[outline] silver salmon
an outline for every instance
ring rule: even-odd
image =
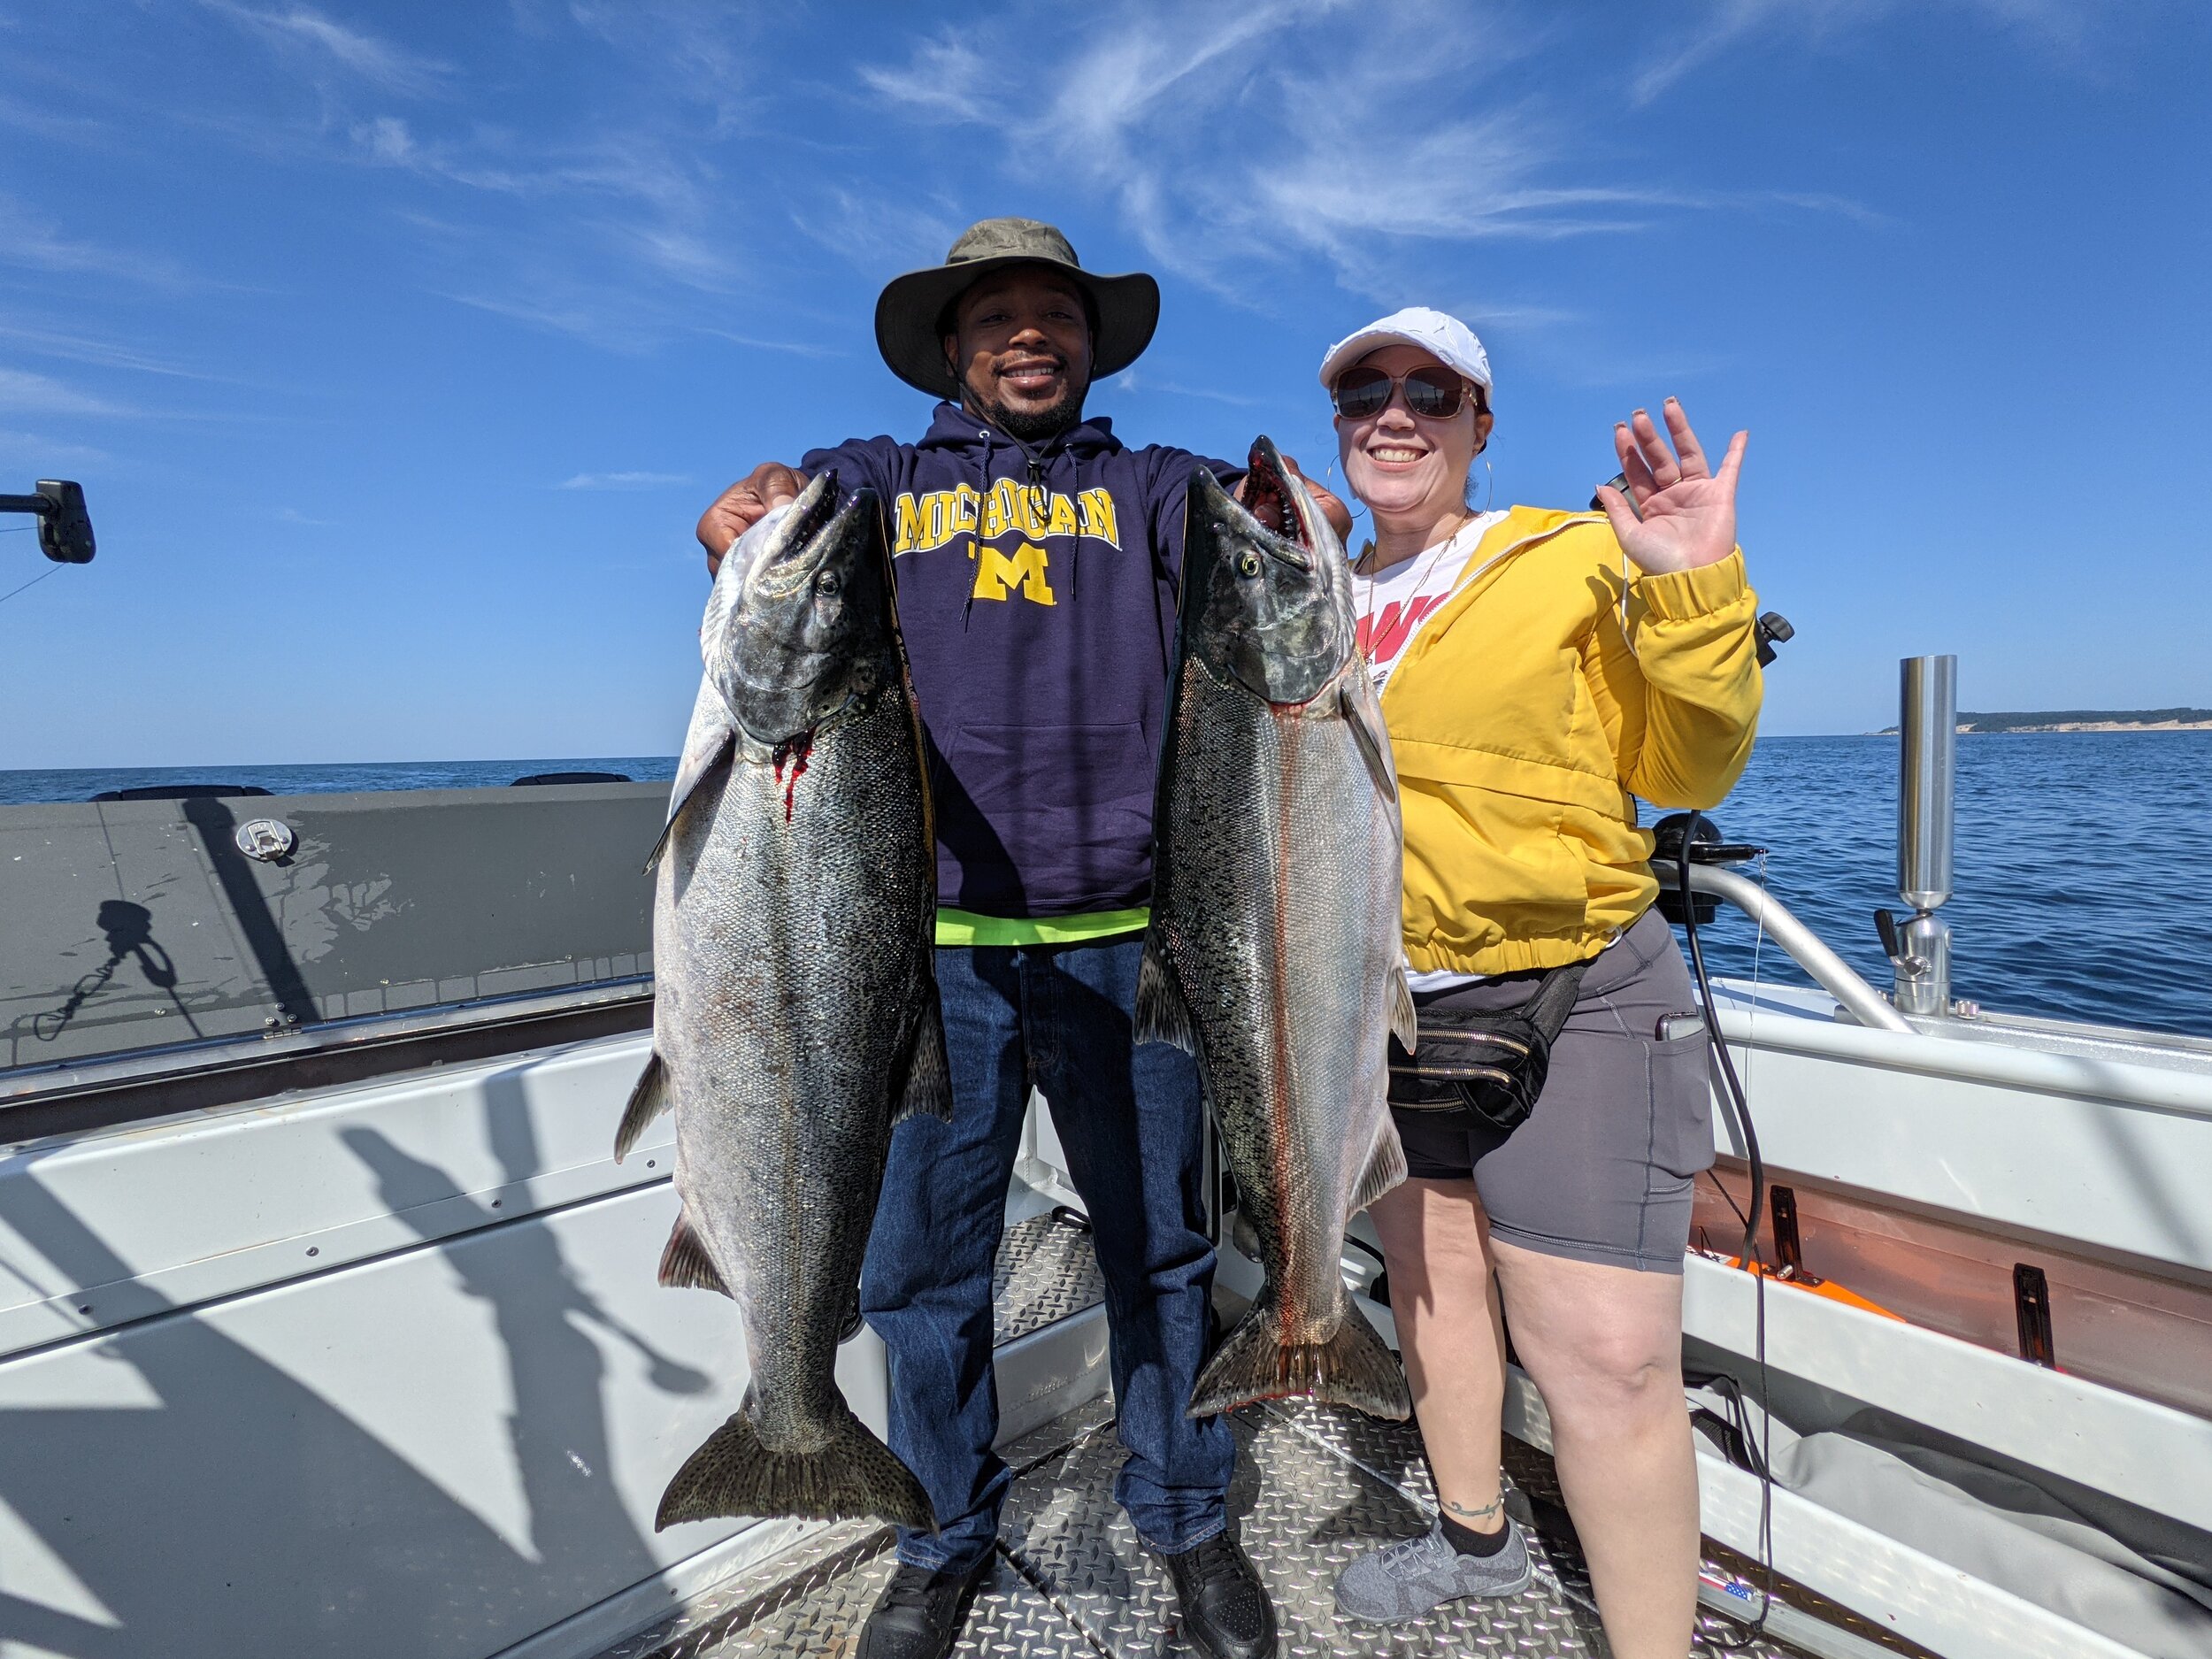
[[[928,1499],[910,1471],[851,1413],[833,1379],[895,1121],[914,1111],[949,1118],[951,1107],[933,951],[934,874],[931,812],[921,733],[897,626],[880,507],[868,489],[841,506],[832,472],[810,483],[755,558],[724,561],[701,628],[705,667],[658,849],[653,926],[657,984],[654,1052],[617,1132],[619,1160],[660,1110],[675,1112],[680,1217],[659,1264],[660,1283],[724,1291],[736,1301],[752,1374],[741,1407],[679,1469],[661,1500],[656,1526],[718,1517],[879,1517],[927,1531],[935,1525]]]
[[[1257,1298],[1198,1377],[1188,1411],[1201,1417],[1270,1397],[1307,1394],[1399,1421],[1410,1412],[1400,1366],[1345,1290],[1340,1263],[1347,1220],[1405,1176],[1403,1156],[1386,1102],[1389,1035],[1415,1043],[1401,931],[1402,832],[1394,771],[1376,691],[1357,644],[1349,572],[1338,537],[1264,436],[1251,450],[1245,507],[1201,467],[1189,488],[1175,673],[1158,784],[1154,898],[1135,1009],[1138,1039],[1172,1041],[1194,1054],[1266,1278]]]

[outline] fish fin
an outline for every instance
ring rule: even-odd
[[[892,1119],[894,1126],[911,1117],[926,1115],[948,1123],[953,1119],[953,1102],[939,995],[933,978],[929,995],[910,1048],[902,1093],[895,1106]]]
[[[1134,1041],[1140,1043],[1156,1041],[1170,1043],[1197,1057],[1199,1051],[1198,1039],[1187,1000],[1158,946],[1156,936],[1147,935],[1141,961],[1134,1007]]]
[[[1378,730],[1379,710],[1369,685],[1367,696],[1360,695],[1348,677],[1340,685],[1339,704],[1378,790],[1388,800],[1397,800],[1398,787],[1386,732]]]
[[[1391,969],[1388,994],[1390,1030],[1408,1055],[1415,1054],[1417,1045],[1417,1018],[1408,979],[1405,964],[1402,960]]]
[[[686,808],[703,786],[723,772],[733,758],[738,727],[720,694],[710,680],[702,680],[671,795],[667,818],[644,867],[649,874],[657,865]]]
[[[1404,1180],[1409,1173],[1401,1141],[1394,1121],[1386,1115],[1369,1161],[1348,1205],[1347,1218],[1371,1206],[1376,1200]]]
[[[655,1524],[657,1533],[678,1523],[723,1517],[794,1517],[821,1519],[875,1517],[933,1534],[937,1529],[931,1503],[913,1472],[838,1399],[833,1398],[833,1420],[821,1446],[809,1452],[779,1452],[764,1443],[751,1417],[749,1399],[695,1451],[672,1479],[661,1499]]]
[[[1194,1418],[1232,1410],[1259,1401],[1303,1395],[1350,1407],[1391,1422],[1406,1420],[1412,1411],[1402,1367],[1348,1293],[1337,1332],[1325,1343],[1283,1345],[1278,1340],[1279,1316],[1271,1285],[1225,1338],[1197,1379],[1187,1415]]]
[[[680,1213],[664,1250],[658,1268],[657,1281],[662,1286],[698,1288],[730,1294],[729,1287],[706,1250],[692,1223],[687,1211]]]
[[[650,1124],[672,1104],[667,1087],[665,1068],[657,1050],[651,1054],[646,1066],[630,1094],[618,1128],[614,1144],[614,1159],[618,1165],[634,1149]]]

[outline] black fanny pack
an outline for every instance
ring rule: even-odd
[[[1394,1106],[1413,1110],[1469,1114],[1499,1131],[1511,1132],[1530,1117],[1545,1086],[1550,1049],[1572,1011],[1589,960],[1549,970],[1525,1003],[1500,1011],[1430,1007],[1417,1015],[1418,1054],[1409,1056],[1394,1037],[1390,1046],[1388,1100]]]

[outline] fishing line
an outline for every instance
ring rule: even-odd
[[[4,595],[0,595],[0,603],[4,603],[58,572],[63,567],[56,565],[40,575]]]
[[[1770,1459],[1771,1407],[1766,1344],[1766,1272],[1757,1251],[1757,1225],[1765,1194],[1765,1171],[1747,1097],[1722,1033],[1701,947],[1691,882],[1691,847],[1704,815],[1693,810],[1688,815],[1675,854],[1688,955],[1706,1019],[1707,1041],[1723,1080],[1723,1099],[1734,1118],[1743,1142],[1749,1177],[1748,1210],[1737,1211],[1746,1223],[1739,1261],[1753,1276],[1755,1289],[1755,1363],[1758,1380],[1762,1443],[1757,1469],[1761,1487],[1758,1555],[1762,1580],[1759,1612],[1747,1626],[1754,1636],[1763,1635],[1773,1599],[1772,1486]]]

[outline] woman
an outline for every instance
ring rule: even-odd
[[[1394,1074],[1393,1094],[1410,1177],[1371,1210],[1387,1259],[1393,1311],[1442,1511],[1432,1532],[1362,1557],[1339,1579],[1338,1602],[1353,1617],[1393,1622],[1464,1596],[1508,1594],[1528,1582],[1529,1554],[1502,1508],[1501,1443],[1506,1326],[1549,1412],[1560,1478],[1618,1659],[1683,1659],[1692,1640],[1699,1534],[1694,1457],[1680,1381],[1681,1276],[1694,1177],[1714,1156],[1699,1006],[1671,932],[1651,908],[1657,889],[1632,795],[1663,809],[1717,805],[1748,758],[1761,695],[1751,593],[1735,543],[1733,496],[1747,435],[1739,432],[1714,472],[1674,398],[1662,411],[1672,446],[1641,409],[1615,431],[1626,492],[1601,490],[1604,515],[1522,508],[1478,514],[1467,506],[1470,465],[1493,431],[1488,359],[1477,338],[1456,319],[1418,307],[1384,319],[1333,348],[1324,361],[1347,484],[1372,513],[1373,540],[1355,565],[1361,639],[1382,688],[1404,805],[1404,935],[1426,1056],[1503,1009],[1529,1010],[1540,987],[1563,1020],[1533,1112],[1509,1131],[1470,1112],[1457,1087]]]

